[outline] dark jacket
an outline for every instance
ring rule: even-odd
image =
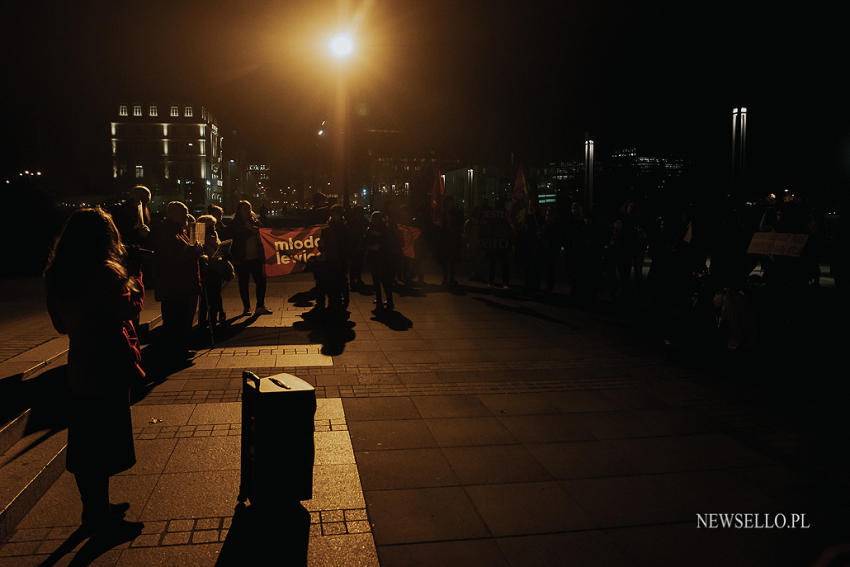
[[[87,284],[74,291],[47,288],[48,310],[57,332],[68,334],[70,339],[68,373],[71,395],[68,405],[69,417],[69,432],[66,466],[70,472],[94,472],[110,475],[130,468],[135,462],[129,399],[130,381],[145,376],[140,367],[141,353],[132,320],[137,317],[142,307],[143,293],[127,291],[115,275],[104,269],[79,275]]]
[[[200,294],[201,289],[199,260],[200,252],[183,233],[183,229],[165,220],[158,235],[156,251],[154,258],[154,270],[156,298],[161,301],[167,301],[185,299],[191,296]]]
[[[260,224],[256,222],[243,223],[234,219],[227,226],[226,230],[224,231],[225,237],[233,240],[231,247],[231,258],[236,264],[248,260],[246,257],[246,251],[250,241],[250,245],[256,246],[258,256],[252,260],[258,259],[262,260],[264,256],[262,242],[259,233]]]
[[[322,257],[328,268],[335,269],[345,269],[349,256],[349,235],[348,228],[345,221],[331,221],[326,227],[322,229],[319,248],[322,254]]]
[[[366,258],[370,265],[388,264],[394,259],[396,244],[395,239],[391,230],[385,227],[370,227],[367,231],[365,238],[365,242]]]

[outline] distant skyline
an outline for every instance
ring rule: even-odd
[[[364,113],[363,125],[401,130],[408,145],[474,161],[515,153],[518,159],[529,163],[580,156],[584,132],[589,132],[603,150],[626,146],[686,156],[727,171],[733,106],[749,107],[750,163],[769,184],[846,184],[850,176],[850,120],[838,29],[839,19],[826,13],[804,14],[716,4],[602,2],[598,3],[398,1],[349,3],[349,12],[362,14],[358,45],[360,60],[349,69],[352,105]],[[3,118],[8,144],[2,158],[4,171],[21,166],[58,168],[72,175],[97,156],[107,141],[106,122],[120,102],[177,99],[206,105],[220,120],[225,134],[236,129],[254,159],[271,162],[279,172],[295,171],[310,155],[317,122],[328,117],[333,103],[335,71],[322,50],[339,14],[337,2],[153,2],[146,5],[84,1],[71,4],[33,2],[10,5],[2,23],[6,81]]]

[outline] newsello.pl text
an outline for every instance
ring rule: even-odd
[[[808,521],[805,513],[793,513],[789,514],[781,513],[697,513],[697,529],[808,529],[812,526]]]

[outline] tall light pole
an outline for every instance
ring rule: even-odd
[[[328,43],[328,48],[332,56],[337,62],[338,66],[336,103],[335,108],[336,123],[338,127],[335,146],[334,185],[342,188],[342,205],[347,208],[349,199],[347,170],[348,166],[348,135],[349,118],[348,87],[345,72],[345,63],[352,56],[355,46],[352,34],[345,32],[340,32],[333,36]]]
[[[585,211],[588,215],[592,210],[594,199],[593,185],[594,161],[594,141],[586,135],[584,147],[584,180],[585,202]]]
[[[731,182],[733,195],[739,196],[740,190],[745,178],[746,162],[746,143],[747,111],[747,107],[735,107],[732,112],[732,147],[731,170]]]

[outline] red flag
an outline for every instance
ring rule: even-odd
[[[432,209],[432,220],[435,225],[441,226],[442,222],[442,217],[443,199],[445,195],[445,188],[443,178],[439,170],[437,170],[432,192],[432,201],[431,205]]]
[[[421,230],[415,227],[404,225],[397,225],[403,237],[403,255],[412,259],[415,258],[415,245],[417,240],[421,235]]]
[[[510,224],[514,227],[518,224],[524,222],[526,210],[528,203],[528,193],[524,171],[522,166],[520,165],[517,172],[517,176],[515,181],[509,213]]]

